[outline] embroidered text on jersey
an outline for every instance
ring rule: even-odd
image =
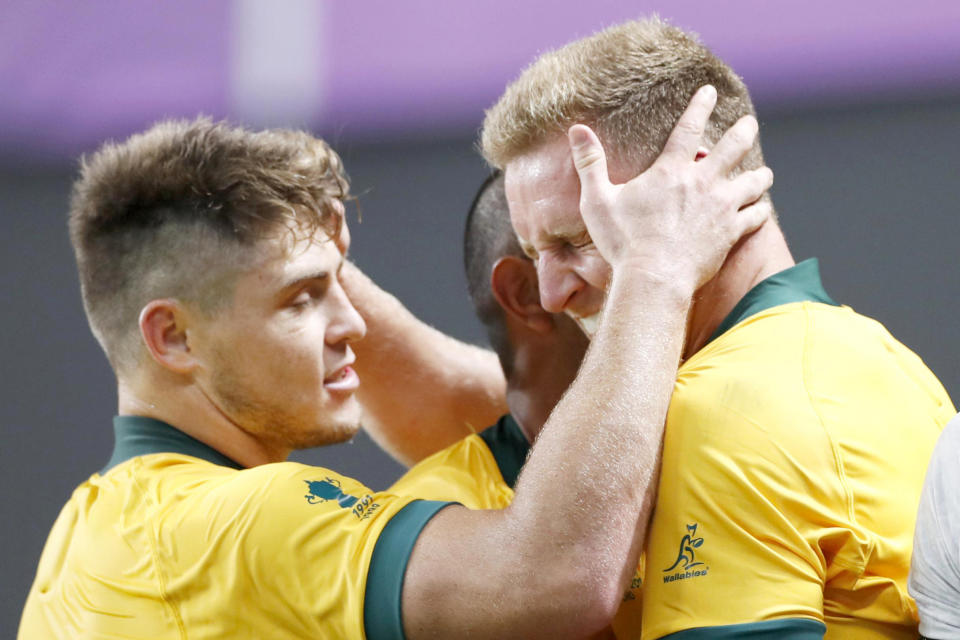
[[[700,548],[704,542],[704,537],[696,537],[698,523],[686,525],[687,532],[683,537],[680,543],[677,558],[671,566],[662,571],[666,573],[674,572],[673,574],[664,576],[664,583],[696,577],[706,576],[709,568],[705,566],[703,562],[697,560],[695,550]]]

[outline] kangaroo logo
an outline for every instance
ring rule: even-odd
[[[662,571],[669,572],[679,567],[682,572],[696,566],[702,565],[705,563],[696,561],[695,550],[703,545],[704,538],[700,537],[695,537],[698,524],[694,523],[686,525],[687,533],[681,540],[679,549],[676,561],[668,568]]]
[[[334,500],[343,508],[351,508],[357,503],[358,498],[344,493],[341,488],[341,484],[339,480],[327,476],[323,481],[309,481],[305,480],[309,492],[305,497],[308,503],[315,504]]]

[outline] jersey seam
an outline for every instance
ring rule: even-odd
[[[154,536],[155,530],[152,525],[147,532],[147,540],[150,547],[151,560],[157,577],[159,594],[162,601],[170,610],[177,624],[181,640],[186,640],[187,636],[185,626],[177,608],[168,596],[166,586],[160,566],[159,551]],[[132,479],[138,489],[144,497],[155,508],[159,507],[149,497],[136,474],[132,474]],[[142,466],[142,461],[138,458],[137,466]],[[154,525],[152,517],[149,524]]]
[[[855,512],[855,501],[845,473],[845,467],[843,457],[836,442],[827,429],[823,418],[814,400],[808,384],[812,345],[811,341],[813,319],[809,302],[803,302],[805,321],[803,340],[802,363],[802,372],[801,379],[809,406],[829,443],[836,467],[836,473],[844,494],[847,510],[847,516],[852,524],[859,526]],[[862,562],[852,562],[841,556],[835,556],[832,561],[848,569],[855,569],[858,573],[858,582],[865,568]],[[869,544],[873,545],[872,538]]]

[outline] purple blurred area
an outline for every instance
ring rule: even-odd
[[[480,126],[483,111],[536,54],[617,22],[655,12],[678,26],[698,32],[709,46],[744,76],[761,109],[790,109],[811,104],[908,98],[956,93],[960,88],[960,3],[941,0],[772,2],[768,0],[595,2],[491,0],[470,3],[423,0],[350,2],[229,0],[145,2],[110,0],[66,1],[4,0],[0,13],[0,157],[69,158],[109,137],[122,137],[162,117],[189,117],[201,112],[254,124],[307,126],[338,138],[398,137],[412,131],[463,131]]]

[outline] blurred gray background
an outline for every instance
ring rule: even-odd
[[[502,3],[502,11],[421,1],[400,10],[387,2],[334,4],[297,0],[276,16],[255,2],[210,2],[200,12],[184,1],[132,10],[131,3],[34,3],[4,2],[0,31],[0,286],[2,297],[3,382],[0,420],[7,438],[1,460],[0,531],[4,576],[0,584],[0,637],[13,637],[45,536],[71,490],[106,462],[112,443],[110,420],[115,409],[114,379],[83,317],[65,219],[76,156],[106,138],[124,136],[163,116],[207,113],[264,126],[292,124],[309,127],[330,139],[344,158],[363,212],[362,224],[351,214],[354,260],[427,322],[461,339],[484,345],[483,333],[470,308],[461,267],[461,234],[466,209],[487,170],[473,149],[482,111],[536,53],[625,18],[657,10],[678,25],[696,30],[755,87],[765,154],[776,175],[773,197],[796,259],[819,256],[826,288],[835,299],[879,320],[924,359],[955,398],[960,389],[960,279],[954,256],[960,229],[960,42],[957,10],[919,1],[908,14],[878,3],[780,5],[776,16],[759,0],[708,8],[695,2],[621,4],[601,1],[588,21],[572,2],[542,21],[534,3]],[[352,443],[297,454],[296,459],[356,477],[376,489],[385,488],[402,470],[360,434]],[[826,25],[808,13],[840,15]],[[317,59],[300,66],[297,51]],[[722,11],[744,19],[721,20]]]

